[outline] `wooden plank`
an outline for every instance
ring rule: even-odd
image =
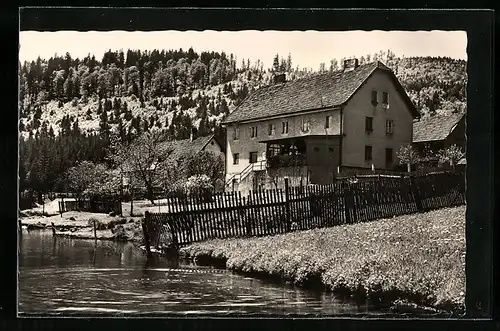
[[[234,235],[231,230],[232,223],[228,216],[227,218],[226,216],[226,212],[222,211],[222,210],[224,206],[224,196],[220,195],[217,195],[214,202],[214,207],[213,217],[215,221],[216,222],[220,224],[224,224],[224,237],[234,237]]]
[[[267,203],[267,207],[264,207],[263,212],[265,219],[265,223],[266,234],[269,235],[273,235],[275,234],[274,230],[275,232],[273,221],[271,214],[271,208],[269,199],[267,199],[267,190],[260,190],[260,194],[261,200],[264,204]]]
[[[266,190],[266,195],[267,201],[271,204],[269,207],[269,211],[271,219],[272,217],[273,223],[274,233],[277,234],[281,233],[280,229],[279,214],[277,209],[279,205],[278,206],[278,201],[277,196],[275,192],[275,190]]]

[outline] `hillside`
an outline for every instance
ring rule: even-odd
[[[80,160],[89,160],[98,163],[105,162],[110,141],[115,138],[128,143],[143,131],[160,130],[172,139],[187,139],[194,128],[200,136],[212,133],[222,137],[224,133],[220,126],[221,121],[250,93],[259,87],[271,84],[274,72],[285,72],[289,81],[329,70],[339,70],[344,59],[333,59],[328,66],[322,62],[318,70],[293,67],[291,55],[285,58],[276,55],[270,68],[265,69],[260,59],[253,63],[243,58],[238,66],[235,55],[215,52],[203,52],[199,54],[190,49],[186,51],[176,50],[143,52],[138,50],[108,51],[100,61],[89,55],[83,59],[73,59],[70,54],[19,64],[19,128],[23,138],[20,142],[20,167],[21,187],[29,189],[46,189],[54,187],[66,170]],[[466,61],[447,58],[418,57],[414,58],[398,57],[390,51],[360,57],[360,64],[380,60],[393,70],[422,116],[451,113],[466,110]]]
[[[170,126],[175,136],[183,136],[184,132],[175,128],[183,116],[190,118],[184,121],[206,133],[218,126],[225,115],[233,110],[250,91],[271,82],[273,67],[265,70],[259,61],[252,66],[246,61],[236,69],[236,60],[232,54],[204,53],[200,55],[191,50],[187,52],[168,51],[152,52],[128,51],[126,61],[122,51],[106,53],[100,62],[89,56],[82,60],[74,59],[68,54],[64,57],[36,61],[22,64],[20,74],[21,132],[37,131],[43,121],[47,121],[48,127],[52,127],[55,133],[59,132],[63,117],[69,115],[72,124],[77,118],[80,129],[86,132],[99,132],[99,123],[103,121],[98,104],[99,98],[103,104],[108,100],[112,101],[111,109],[107,109],[107,120],[112,131],[118,131],[119,121],[126,132],[130,129],[147,126],[168,130]],[[447,58],[397,58],[391,53],[381,53],[360,58],[361,63],[379,58],[395,72],[412,100],[423,115],[444,114],[465,109],[466,69],[466,62]],[[319,71],[311,72],[305,69],[294,68],[283,59],[277,70],[287,71],[290,80],[325,70],[326,66],[321,66]],[[338,68],[337,62],[331,62],[331,70]],[[129,113],[124,108],[125,103]]]

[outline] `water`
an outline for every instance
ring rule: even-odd
[[[245,315],[289,314],[296,315],[338,315],[364,313],[375,314],[386,313],[384,309],[366,304],[356,304],[337,299],[332,294],[311,291],[284,284],[277,284],[234,274],[225,270],[215,269],[160,259],[148,260],[143,252],[130,243],[117,243],[109,241],[99,241],[96,246],[93,240],[70,239],[52,236],[50,231],[22,232],[20,239],[19,275],[19,315],[39,314],[78,315],[111,315],[142,314],[163,315],[167,314],[218,315],[236,314]]]

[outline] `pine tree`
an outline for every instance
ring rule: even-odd
[[[273,72],[278,72],[279,70],[279,56],[280,55],[276,54],[273,60],[273,66],[272,68]]]

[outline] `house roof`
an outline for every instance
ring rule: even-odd
[[[289,114],[304,111],[335,107],[345,104],[357,91],[375,70],[382,70],[388,73],[399,91],[403,94],[403,98],[411,110],[414,117],[418,117],[418,112],[397,79],[392,71],[378,60],[377,62],[361,65],[351,71],[338,71],[280,83],[261,88],[250,94],[226,119],[224,123],[230,123],[251,120],[262,119],[273,116]]]
[[[440,141],[446,139],[456,126],[462,118],[464,118],[465,113],[456,113],[458,114],[446,115],[437,115],[423,118],[413,123],[413,143],[435,141]]]
[[[166,151],[171,150],[170,154],[168,156],[168,160],[173,161],[177,161],[180,157],[186,153],[192,155],[197,153],[203,150],[205,146],[209,144],[214,137],[214,135],[208,135],[210,136],[198,137],[192,141],[189,139],[166,141],[160,143],[158,148]],[[158,162],[153,162],[149,167],[150,170],[154,169]],[[125,166],[122,171],[131,171],[130,166],[126,165]]]
[[[167,157],[171,160],[177,160],[181,155],[188,154],[195,154],[199,152],[204,149],[207,144],[214,138],[214,135],[211,135],[203,137],[199,137],[191,141],[190,139],[166,141],[161,144],[161,148],[170,149],[172,150],[171,154]]]

